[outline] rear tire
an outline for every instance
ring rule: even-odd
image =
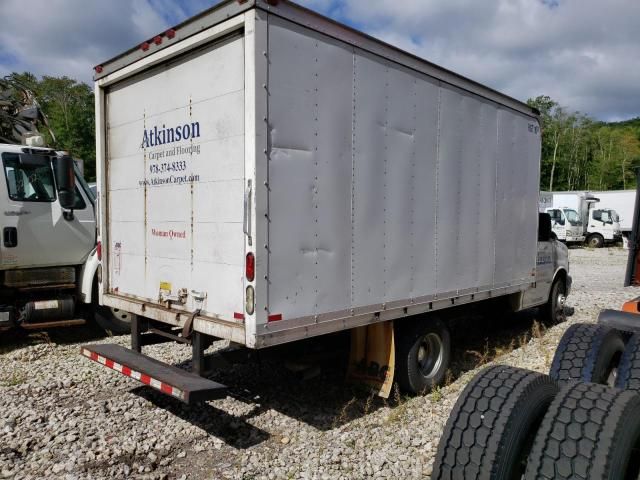
[[[94,312],[94,317],[96,322],[101,328],[114,334],[127,334],[131,332],[131,321],[135,315],[121,310],[104,306],[96,306]]]
[[[587,246],[591,247],[592,248],[602,248],[605,244],[605,242],[604,237],[600,234],[594,233],[596,234],[592,234],[587,238],[586,242]]]
[[[542,308],[542,312],[545,320],[551,324],[558,324],[566,321],[565,306],[567,289],[565,280],[561,277],[555,280],[551,288],[548,301]]]
[[[622,389],[635,391],[640,394],[640,335],[635,334],[630,337],[619,364],[615,387]]]
[[[564,334],[556,350],[549,374],[555,380],[560,382],[577,381],[603,384],[613,386],[615,381],[615,375],[619,360],[624,350],[624,340],[619,332],[606,326],[594,324],[573,324]]]
[[[432,475],[432,480],[481,478],[486,480],[520,479],[526,467],[526,460],[538,427],[558,390],[555,382],[545,375],[521,369],[504,366],[488,367],[474,377],[458,399],[444,429],[437,452]]]
[[[421,394],[427,392],[444,381],[451,357],[451,344],[449,330],[443,322],[434,317],[422,317],[412,320],[395,322],[396,367],[395,374],[396,380],[402,390],[411,394]]]
[[[640,397],[632,392],[613,389],[602,385],[575,383],[565,386],[557,395],[544,418],[536,436],[527,464],[524,480],[556,479],[615,480],[636,479],[639,473],[640,423]]]

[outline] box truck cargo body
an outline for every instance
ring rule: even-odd
[[[258,348],[510,294],[518,309],[547,302],[553,276],[566,269],[562,254],[549,250],[542,261],[551,269],[540,279],[537,211],[541,132],[537,114],[527,105],[319,16],[291,2],[227,2],[96,68],[98,179],[102,265],[100,291],[102,303],[155,321]]]
[[[600,199],[599,205],[607,209],[615,211],[619,219],[620,229],[625,237],[629,236],[632,230],[632,226],[634,213],[634,207],[636,200],[636,190],[617,190],[615,191],[595,191],[591,193]]]

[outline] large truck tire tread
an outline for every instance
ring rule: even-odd
[[[640,397],[633,392],[623,391],[598,384],[580,383],[572,383],[565,386],[555,398],[545,416],[539,429],[529,456],[524,480],[559,479],[610,480],[635,479],[638,474],[638,464],[640,460],[637,449],[640,445]]]
[[[635,334],[630,337],[619,364],[615,387],[625,390],[632,390],[640,394],[640,335]]]
[[[605,384],[610,381],[611,372],[624,350],[624,340],[619,332],[606,326],[594,324],[573,324],[564,334],[555,352],[550,371],[550,376],[554,379],[561,382],[570,381],[579,381]]]
[[[518,478],[524,473],[524,463],[537,429],[558,390],[556,383],[547,376],[539,373],[507,366],[494,366],[485,369],[474,377],[461,394],[446,424],[437,452],[431,480],[511,479]]]

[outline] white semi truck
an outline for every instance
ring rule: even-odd
[[[0,157],[4,180],[0,181],[0,210],[2,217],[0,252],[0,331],[14,328],[35,329],[83,324],[96,313],[100,324],[114,331],[123,332],[128,329],[131,315],[97,306],[97,271],[99,260],[96,251],[96,231],[94,198],[71,157],[51,149],[0,143]]]
[[[447,319],[455,312],[464,316],[467,307],[489,302],[502,303],[515,311],[540,306],[551,318],[560,319],[570,284],[566,246],[550,239],[550,221],[537,211],[541,136],[538,112],[525,104],[284,0],[226,1],[95,68],[100,267],[100,304],[133,313],[131,350],[114,344],[82,346],[82,355],[186,402],[224,395],[225,387],[198,375],[208,371],[204,351],[213,339],[225,339],[250,349],[261,349],[338,331],[378,329],[385,341],[372,353],[385,351],[386,359],[375,370],[387,384],[393,377],[407,392],[422,392],[445,379],[451,348]],[[193,347],[193,374],[142,355],[142,345],[175,340]]]
[[[585,242],[590,247],[599,248],[622,240],[622,232],[617,211],[599,197],[595,192],[577,191],[569,191],[565,192],[540,192],[540,211],[550,214],[552,221],[552,227],[559,240],[569,243],[580,243]]]

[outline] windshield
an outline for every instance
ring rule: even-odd
[[[581,225],[580,217],[576,211],[572,209],[564,209],[564,213],[569,223],[573,226],[577,226]]]
[[[29,166],[20,164],[19,158],[18,154],[6,153],[2,155],[9,196],[13,201],[44,202],[52,202],[56,200],[56,195],[53,174],[50,164],[42,166]]]
[[[614,210],[610,210],[608,211],[613,222],[619,223],[619,217],[618,213]]]

